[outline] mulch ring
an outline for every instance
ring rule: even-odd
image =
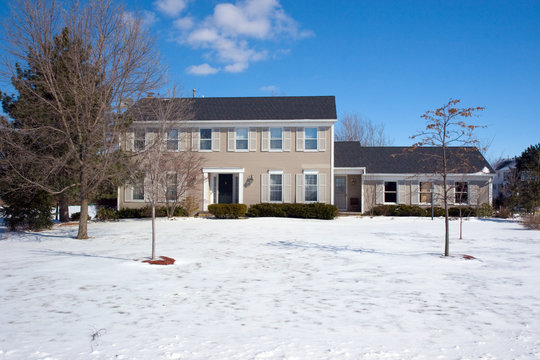
[[[147,263],[155,265],[171,265],[175,263],[175,259],[168,257],[164,256],[160,256],[158,259],[152,260],[151,259],[142,261],[143,263]]]

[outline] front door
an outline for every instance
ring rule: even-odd
[[[218,179],[218,203],[224,204],[228,204],[233,202],[233,174],[219,174]]]
[[[341,212],[342,211],[346,211],[347,209],[347,205],[346,182],[346,176],[336,176],[335,179],[335,204]]]

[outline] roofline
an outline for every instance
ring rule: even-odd
[[[303,125],[307,123],[314,123],[331,125],[337,122],[337,119],[285,119],[277,120],[279,119],[265,120],[196,120],[191,120],[166,120],[169,122],[176,122],[189,124],[190,126],[205,125],[214,125],[214,126],[222,124],[230,125],[231,124],[237,124],[235,125],[250,123],[255,124],[259,124],[270,123],[274,125],[278,125],[283,124],[289,126],[293,125],[296,123]],[[146,121],[133,121],[132,125],[133,124],[144,124],[157,125],[161,122],[152,120]]]
[[[401,176],[411,177],[426,176],[442,176],[442,173],[366,173],[365,176]],[[454,177],[458,177],[471,176],[484,177],[488,178],[493,177],[497,174],[491,173],[454,173],[449,172],[446,176]]]

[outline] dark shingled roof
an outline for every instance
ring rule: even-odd
[[[148,121],[155,120],[155,112],[151,110],[160,102],[169,101],[181,102],[185,106],[186,114],[182,120],[294,120],[317,119],[337,119],[335,101],[335,96],[302,96],[300,97],[231,97],[209,98],[176,98],[172,99],[152,98],[145,98],[140,100],[128,110],[128,114],[133,114],[136,121]]]
[[[438,147],[363,147],[357,142],[335,142],[334,166],[338,168],[343,167],[366,167],[366,173],[395,174],[403,173],[407,174],[420,173],[440,173],[442,168],[442,149]],[[495,172],[477,148],[471,147],[447,147],[449,172],[462,174],[480,172],[486,167],[491,174]]]

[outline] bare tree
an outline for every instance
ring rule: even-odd
[[[142,99],[129,110],[126,115],[136,121],[129,133],[144,132],[144,140],[139,140],[135,137],[128,136],[126,140],[127,148],[132,150],[132,183],[142,182],[145,201],[150,204],[152,211],[152,260],[156,259],[156,231],[155,220],[157,203],[166,203],[168,217],[172,217],[175,210],[191,191],[202,181],[201,172],[203,159],[200,153],[191,151],[187,146],[187,132],[185,119],[189,118],[191,110],[189,99],[175,98],[173,90],[171,98],[150,98]]]
[[[432,146],[441,148],[441,154],[437,155],[440,161],[441,167],[440,173],[443,180],[442,197],[445,213],[445,256],[449,256],[449,220],[448,205],[451,193],[448,183],[448,174],[454,170],[449,168],[448,147],[458,145],[475,145],[479,142],[473,135],[473,131],[480,126],[467,123],[462,119],[472,117],[475,112],[482,111],[486,108],[481,107],[459,108],[455,106],[461,102],[457,99],[450,99],[448,103],[441,107],[433,111],[428,111],[420,117],[425,119],[427,124],[425,129],[410,137],[413,139],[419,139],[419,141],[413,145],[413,149],[420,146]]]
[[[88,238],[87,229],[88,199],[102,182],[118,175],[119,135],[130,125],[125,117],[118,116],[127,99],[137,100],[145,93],[161,85],[163,70],[156,53],[153,39],[142,26],[139,16],[126,16],[124,8],[112,0],[90,0],[83,5],[77,1],[59,4],[53,0],[17,0],[13,4],[11,13],[3,28],[2,76],[6,79],[15,78],[23,65],[40,75],[39,84],[29,81],[18,81],[18,88],[33,94],[36,103],[44,114],[49,114],[54,121],[43,121],[43,116],[34,111],[26,114],[23,125],[18,128],[8,126],[1,128],[2,162],[20,181],[21,185],[43,189],[52,194],[60,194],[72,189],[77,193],[81,206],[81,213],[77,238]],[[63,173],[67,181],[54,181]],[[61,146],[62,152],[50,151]]]
[[[336,129],[335,138],[336,141],[355,141],[360,142],[361,146],[382,146],[389,145],[392,143],[384,133],[384,125],[375,123],[370,120],[359,117],[357,114],[344,114],[341,119]]]

